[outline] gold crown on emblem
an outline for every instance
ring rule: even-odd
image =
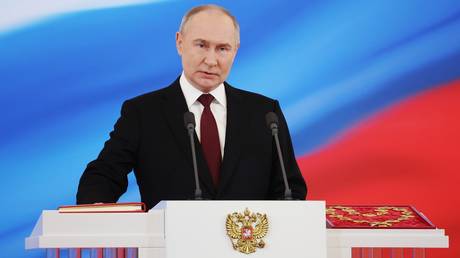
[[[243,213],[235,212],[231,214],[228,214],[226,221],[226,226],[227,234],[230,238],[233,248],[238,251],[242,253],[248,254],[256,252],[256,248],[263,248],[265,245],[263,238],[267,235],[269,226],[268,220],[266,214],[256,213],[251,213],[247,207]]]

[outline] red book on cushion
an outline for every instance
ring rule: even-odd
[[[146,208],[145,204],[141,202],[131,202],[129,203],[102,203],[88,204],[78,205],[60,206],[58,209],[59,213],[115,213],[138,212],[145,212]]]
[[[368,229],[372,228],[411,229],[434,229],[435,227],[426,217],[411,206],[393,205],[380,206],[374,205],[327,205],[326,210],[327,228],[357,228]]]

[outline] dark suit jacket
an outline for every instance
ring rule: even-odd
[[[190,145],[187,132],[184,126],[183,115],[188,109],[178,79],[168,87],[130,99],[123,104],[120,117],[97,159],[89,163],[80,180],[77,196],[77,204],[100,202],[115,202],[127,190],[127,174],[134,170],[142,201],[150,208],[162,200],[192,199],[195,186]],[[258,200],[282,198],[284,191],[284,186],[279,161],[277,157],[274,141],[265,121],[266,112],[274,111],[280,118],[280,139],[289,181],[295,198],[306,199],[306,185],[296,162],[286,122],[277,101],[260,95],[237,89],[225,83],[227,102],[227,118],[226,139],[219,186],[215,189],[201,150],[201,146],[195,135],[200,183],[205,199],[232,200],[252,199]]]

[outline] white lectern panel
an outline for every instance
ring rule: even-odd
[[[326,258],[326,242],[325,205],[324,201],[166,201],[157,205],[154,209],[165,209],[165,226],[166,258],[200,257],[239,258],[249,256],[233,249],[231,241],[227,234],[225,225],[228,214],[235,212],[243,213],[246,208],[253,212],[266,214],[269,222],[269,231],[264,240],[266,244],[264,248],[260,249],[250,255],[253,258],[278,258],[283,257],[298,258]]]

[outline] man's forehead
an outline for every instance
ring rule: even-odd
[[[206,32],[210,31],[214,33],[235,33],[236,29],[234,24],[231,18],[224,13],[218,10],[204,10],[190,17],[189,21],[185,25],[183,29],[183,33],[190,32]]]

